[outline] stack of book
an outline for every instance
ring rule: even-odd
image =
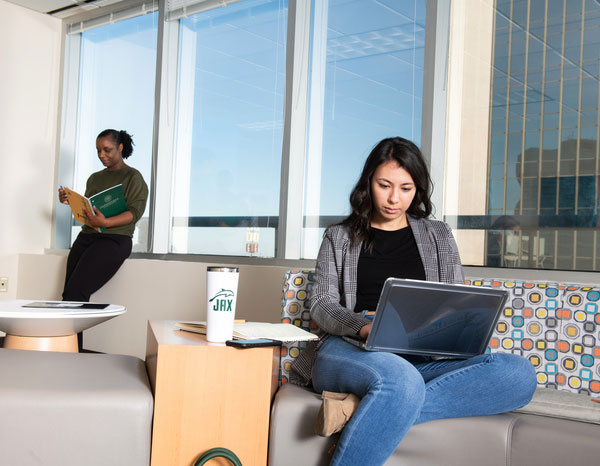
[[[285,323],[273,323],[255,322],[235,321],[233,331],[233,339],[243,340],[262,339],[277,340],[283,342],[318,340],[318,336],[291,324]],[[175,328],[186,331],[203,334],[206,334],[206,322],[177,322]]]

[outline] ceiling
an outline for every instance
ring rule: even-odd
[[[6,0],[12,3],[41,13],[50,14],[57,17],[63,17],[67,16],[114,3],[121,0]]]

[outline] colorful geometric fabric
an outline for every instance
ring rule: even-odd
[[[510,297],[496,327],[488,351],[520,354],[528,359],[536,369],[538,385],[577,393],[600,394],[600,313],[598,308],[600,303],[600,288],[596,287],[547,282],[534,282],[484,279],[482,280],[467,280],[466,283],[475,286],[488,286],[509,290]]]
[[[600,394],[600,287],[576,285],[551,282],[532,282],[516,280],[476,279],[466,279],[466,285],[499,288],[509,291],[509,298],[499,320],[489,345],[488,352],[503,352],[519,354],[527,358],[536,369],[539,386],[586,394]],[[291,270],[284,275],[282,307],[282,321],[291,323],[314,333],[318,328],[310,319],[308,300],[313,282],[313,271]],[[295,342],[282,345],[280,379],[282,384],[289,380],[289,371],[292,363],[306,343]]]
[[[310,320],[309,303],[308,298],[312,288],[313,280],[313,271],[305,270],[291,270],[284,274],[282,306],[282,314],[281,321],[284,323],[290,323],[316,334],[317,328],[315,323]],[[290,342],[288,343],[283,343],[281,349],[280,372],[279,383],[283,384],[288,382],[291,364],[308,342]]]

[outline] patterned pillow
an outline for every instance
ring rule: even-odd
[[[315,323],[311,321],[310,317],[308,297],[312,287],[313,279],[313,271],[305,270],[291,270],[284,274],[282,305],[282,313],[281,320],[285,323],[290,323],[311,332],[316,333],[317,327]],[[304,342],[291,342],[282,344],[281,353],[279,383],[283,384],[288,382],[290,368],[293,361],[308,343]]]
[[[557,359],[549,369],[556,372],[555,381],[557,388],[586,393],[600,394],[600,287],[593,286],[569,285],[564,291],[563,306],[560,315],[562,325],[558,347]]]
[[[511,293],[493,335],[487,352],[505,352],[519,354],[527,358],[536,369],[539,386],[587,394],[600,393],[600,287],[564,284],[553,282],[541,282],[495,279],[467,279],[466,284],[474,286],[484,286],[504,289]],[[318,328],[310,319],[308,300],[313,281],[313,271],[291,270],[284,275],[282,307],[282,321],[291,323],[314,333]],[[280,384],[288,382],[291,364],[306,343],[295,342],[282,345],[281,351]]]
[[[528,359],[536,369],[538,386],[586,394],[600,393],[600,346],[599,342],[600,318],[598,311],[598,304],[600,293],[597,288],[551,282],[535,282],[487,279],[472,279],[465,282],[474,286],[488,286],[505,289],[510,293],[509,299],[497,324],[489,346],[488,351],[520,354]]]

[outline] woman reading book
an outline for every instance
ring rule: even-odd
[[[88,179],[86,185],[85,196],[89,197],[122,183],[127,210],[107,218],[94,206],[94,213],[87,209],[86,214],[88,224],[84,224],[70,251],[67,262],[65,283],[62,298],[66,301],[90,301],[90,296],[110,280],[130,254],[132,249],[132,239],[136,223],[141,217],[145,209],[148,195],[148,188],[140,172],[124,162],[133,153],[133,140],[127,132],[122,130],[106,129],[97,136],[96,143],[98,158],[105,168],[92,174]],[[68,204],[68,199],[63,188],[58,189],[60,203]],[[82,334],[78,335],[80,350],[82,345]]]
[[[446,223],[428,218],[432,212],[430,176],[420,150],[410,141],[398,137],[381,140],[368,156],[361,175],[350,196],[351,214],[343,221],[326,229],[316,264],[310,307],[311,318],[320,327],[320,341],[307,346],[293,364],[291,381],[313,387],[324,399],[315,427],[318,434],[325,436],[341,431],[330,465],[383,465],[396,449],[412,425],[435,419],[487,415],[509,411],[525,405],[531,398],[536,386],[535,369],[525,358],[514,354],[485,354],[466,359],[450,359],[436,360],[430,357],[366,351],[344,340],[343,336],[367,338],[373,325],[369,317],[375,311],[384,281],[390,276],[403,278],[451,283],[465,283],[458,250],[450,228]]]

